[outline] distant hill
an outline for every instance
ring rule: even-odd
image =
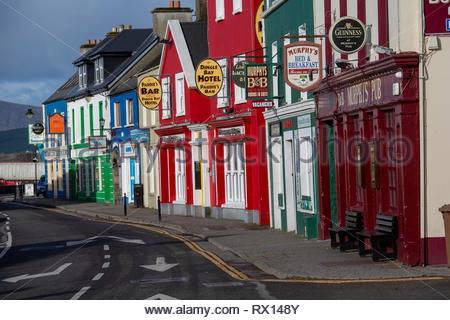
[[[33,111],[34,115],[31,119],[28,119],[25,114],[30,106],[26,105],[18,104],[0,100],[0,131],[3,131],[21,128],[26,128],[29,123],[42,122],[42,107],[31,106]]]
[[[27,151],[34,151],[36,147],[28,144],[28,135],[27,128],[20,128],[16,129],[4,131],[0,131],[0,154],[4,154],[19,153]]]

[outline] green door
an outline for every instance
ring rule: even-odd
[[[337,211],[337,205],[336,182],[336,177],[335,154],[335,147],[334,130],[332,124],[327,124],[328,136],[328,148],[329,170],[330,196],[330,207],[331,213],[330,211],[332,225],[333,227],[337,226],[338,222]]]

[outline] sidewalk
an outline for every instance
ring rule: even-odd
[[[158,222],[158,216],[157,211],[143,208],[128,207],[128,215],[124,218],[123,211],[123,206],[88,202],[57,200],[42,198],[24,199],[22,202],[38,206],[56,208],[67,212],[99,218],[112,221],[121,221],[142,224],[149,224],[169,229],[176,233],[182,233],[194,235],[207,241],[220,249],[231,252],[256,266],[265,272],[282,279],[287,278],[339,279],[377,279],[404,278],[440,275],[450,277],[450,268],[445,266],[409,267],[400,264],[396,261],[379,262],[373,263],[370,257],[360,258],[357,252],[343,253],[335,249],[331,249],[329,241],[311,240],[306,240],[296,235],[256,225],[247,224],[237,221],[167,215],[162,215],[162,222]]]

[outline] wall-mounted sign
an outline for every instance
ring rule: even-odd
[[[195,78],[198,91],[204,96],[211,97],[217,95],[222,87],[224,79],[221,67],[215,60],[211,59],[205,59],[199,64],[196,70]]]
[[[31,144],[35,145],[36,144],[40,144],[44,143],[44,134],[42,134],[44,131],[44,127],[40,122],[38,127],[41,129],[37,130],[36,131],[36,132],[40,132],[39,134],[35,133],[35,130],[32,128],[38,124],[38,123],[33,125],[31,124],[28,125],[28,143]],[[42,129],[41,127],[42,125]]]
[[[48,133],[53,134],[63,134],[65,130],[64,129],[64,123],[65,121],[63,116],[59,114],[55,114],[49,117],[49,119],[48,123],[49,123],[48,129]]]
[[[184,134],[181,134],[177,135],[165,136],[161,137],[161,142],[164,143],[180,143],[185,141],[185,136]]]
[[[450,34],[450,0],[424,0],[425,20],[425,34],[429,35],[438,34]]]
[[[257,99],[258,100],[270,97],[269,96],[268,77],[268,69],[267,65],[261,64],[246,64],[246,96],[247,100],[253,100]]]
[[[151,140],[150,139],[149,129],[133,129],[131,130],[130,131],[130,136],[131,140],[137,143],[147,143]]]
[[[281,136],[281,126],[280,122],[278,122],[270,125],[270,137],[277,137]]]
[[[269,100],[264,100],[266,101],[253,101],[252,103],[252,107],[255,108],[273,108],[274,106],[274,105],[273,101]]]
[[[218,129],[218,136],[221,137],[228,136],[232,136],[243,135],[245,132],[245,127],[243,126],[238,126],[240,127],[224,128]]]
[[[107,140],[106,136],[90,136],[89,135],[88,140],[89,149],[106,149],[107,147]]]
[[[305,92],[318,86],[322,80],[322,54],[321,45],[306,41],[300,41],[284,46],[284,60],[285,70],[284,75],[285,81],[289,86],[302,92]]]
[[[39,135],[43,133],[45,129],[44,125],[42,123],[38,122],[34,124],[33,123],[31,130],[32,128],[33,133],[37,135]]]
[[[262,14],[264,10],[264,1],[261,1],[261,3],[258,8],[256,13],[255,22],[255,31],[258,42],[262,48],[263,46],[264,48],[264,40],[263,35],[264,37],[263,27]]]
[[[162,97],[162,90],[160,82],[155,77],[149,76],[144,78],[139,82],[138,92],[139,98],[144,107],[148,109],[153,109],[157,107],[161,101]]]
[[[234,84],[241,88],[245,88],[245,66],[250,62],[248,61],[241,61],[234,65],[231,72],[231,77]]]
[[[332,26],[329,31],[329,40],[333,48],[337,51],[344,54],[349,54],[357,52],[361,50],[364,46],[366,42],[366,29],[365,25],[361,21],[356,18],[346,16],[348,17],[343,17],[335,22]]]

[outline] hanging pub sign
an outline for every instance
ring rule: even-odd
[[[139,82],[138,92],[139,98],[144,107],[148,109],[154,109],[158,106],[161,101],[162,97],[162,90],[160,82],[155,77],[149,76],[144,78]]]
[[[246,75],[246,96],[247,100],[258,100],[265,99],[269,97],[268,77],[268,66],[264,64],[247,64],[245,73]]]
[[[445,34],[450,35],[450,0],[424,0],[425,22],[425,34],[428,35]]]
[[[284,60],[285,70],[284,77],[287,84],[293,88],[302,92],[308,91],[318,86],[322,80],[322,54],[321,45],[306,41],[300,41],[284,46]]]
[[[343,17],[335,22],[331,27],[329,31],[329,40],[333,48],[337,51],[343,54],[351,54],[360,51],[364,46],[366,42],[366,28],[364,24],[359,19],[352,17]]]
[[[33,145],[40,144],[44,143],[44,137],[43,133],[44,131],[44,127],[42,123],[37,123],[33,125],[31,124],[28,125],[28,143]]]
[[[263,22],[262,15],[264,11],[264,1],[262,0],[256,12],[255,21],[255,31],[258,42],[262,48],[263,46],[264,48],[264,37]]]
[[[224,78],[220,65],[214,60],[209,58],[200,62],[196,70],[195,77],[197,89],[202,95],[209,97],[216,96],[221,89],[223,84]]]
[[[62,115],[58,114],[55,114],[51,116],[50,115],[49,120],[48,133],[53,134],[63,134],[64,132],[64,118]]]
[[[30,125],[31,127],[32,132],[37,135],[41,135],[44,131],[44,125],[42,123],[38,122],[33,125]]]
[[[241,61],[237,63],[236,63],[232,69],[231,73],[231,77],[234,84],[239,87],[241,88],[245,88],[245,66],[250,62],[248,61]]]

